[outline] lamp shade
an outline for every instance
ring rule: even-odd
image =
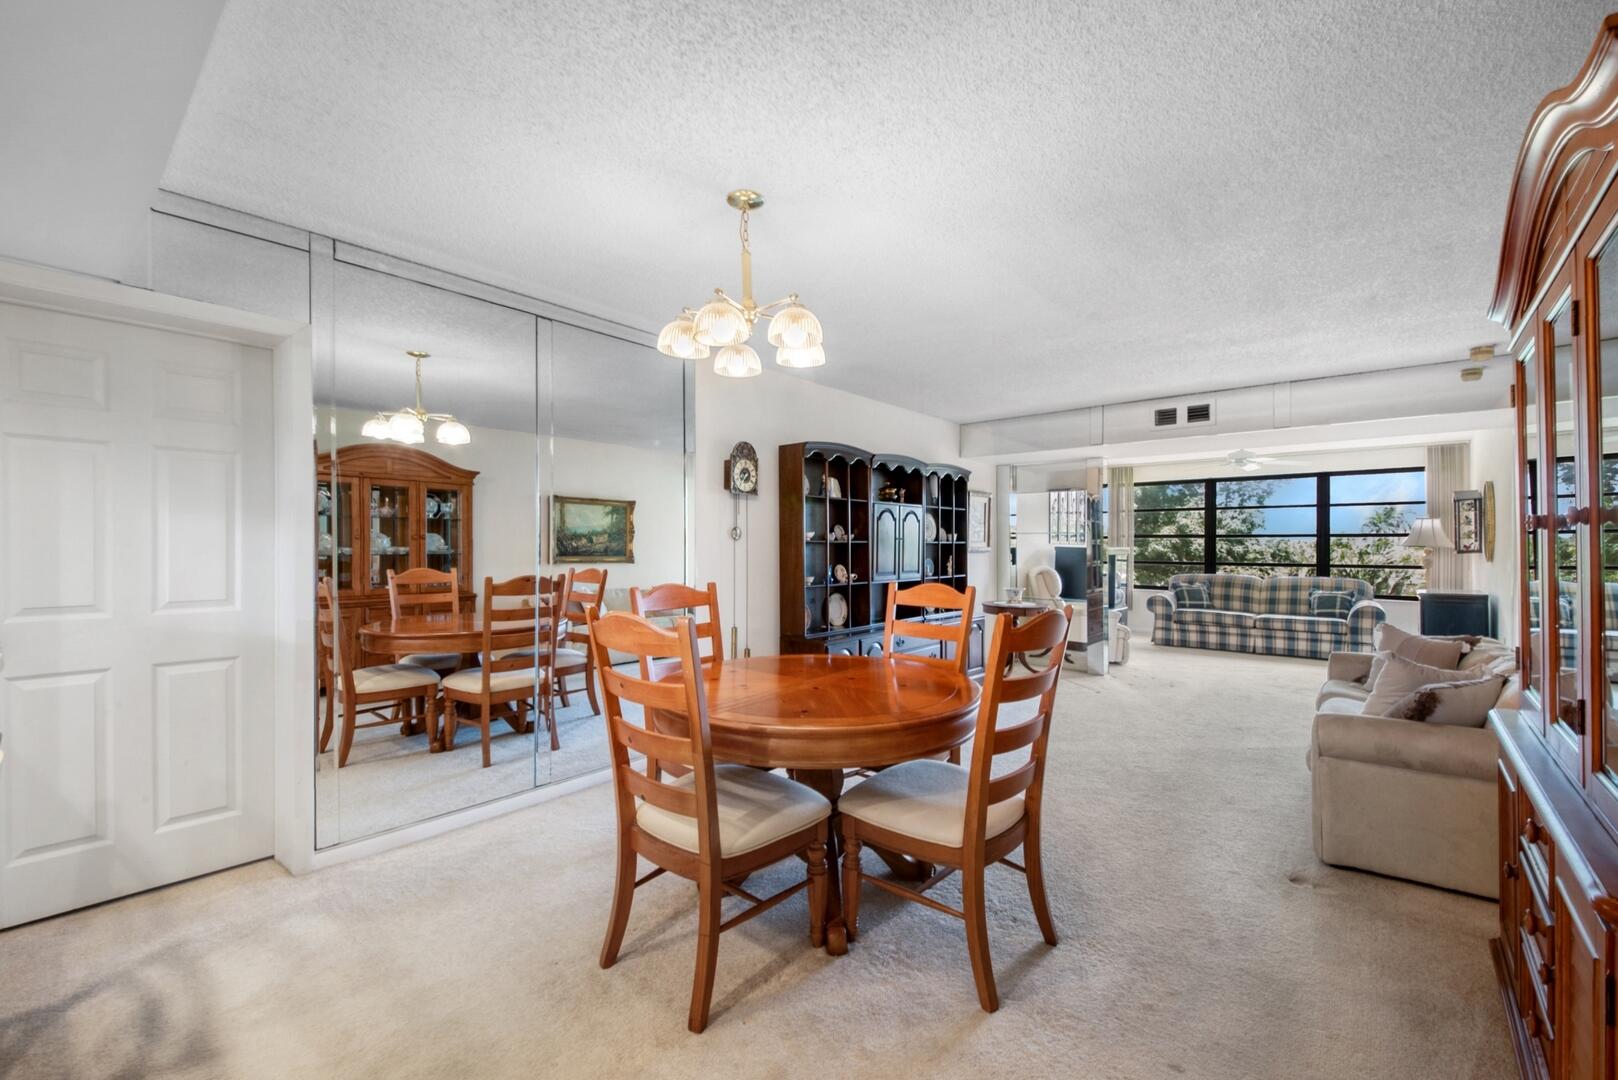
[[[770,344],[790,349],[803,349],[819,345],[823,340],[822,329],[818,320],[808,309],[798,304],[793,304],[773,315],[766,338]]]
[[[1411,525],[1409,533],[1403,542],[1404,546],[1414,548],[1447,548],[1451,546],[1451,541],[1445,531],[1441,519],[1429,517],[1417,518]]]
[[[709,355],[709,348],[696,340],[694,316],[688,314],[682,314],[663,328],[659,335],[657,346],[658,350],[665,355],[681,359],[706,359]]]
[[[716,299],[703,306],[697,313],[694,322],[694,340],[704,346],[719,347],[742,344],[751,337],[752,328],[740,310],[723,300]]]
[[[791,368],[806,368],[824,365],[826,361],[824,348],[821,344],[796,349],[783,346],[778,348],[776,361],[779,366]]]
[[[388,420],[383,414],[379,414],[366,421],[361,432],[363,436],[375,439],[387,439],[391,437],[391,428]]]
[[[447,445],[467,445],[470,441],[470,434],[468,429],[460,422],[451,418],[441,423],[437,428],[435,437],[439,443]]]
[[[744,378],[758,375],[761,371],[761,364],[758,355],[748,344],[737,344],[724,347],[714,356],[714,370],[717,375],[735,378]]]

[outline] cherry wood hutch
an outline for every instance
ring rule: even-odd
[[[1618,184],[1618,16],[1610,16],[1578,77],[1538,105],[1520,151],[1509,201],[1491,317],[1509,327],[1516,374],[1519,482],[1517,524],[1520,540],[1519,664],[1525,688],[1520,709],[1495,711],[1490,722],[1499,740],[1500,937],[1492,944],[1512,1036],[1524,1077],[1615,1077],[1615,930],[1618,926],[1618,624],[1607,625],[1618,613]]]
[[[874,453],[839,443],[807,442],[779,446],[779,516],[781,652],[880,655],[890,581],[906,586],[934,580],[963,591],[968,583],[968,470],[952,465],[928,464],[903,455]],[[983,668],[983,619],[977,616],[969,640],[968,670],[975,673]],[[936,639],[896,637],[895,650],[936,653],[942,647]],[[900,607],[899,618],[954,619]]]
[[[389,615],[387,572],[419,567],[459,571],[463,604],[472,603],[482,583],[475,578],[473,560],[473,502],[476,471],[459,468],[429,453],[405,445],[381,442],[339,447],[335,477],[330,453],[317,457],[317,560],[319,576],[334,576],[345,620],[370,621]]]

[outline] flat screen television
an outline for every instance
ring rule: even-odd
[[[1056,546],[1054,550],[1054,567],[1062,581],[1062,598],[1083,603],[1087,591],[1088,549],[1072,546]]]

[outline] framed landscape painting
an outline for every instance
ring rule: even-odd
[[[552,498],[552,561],[556,563],[633,563],[634,521],[635,501],[558,496]]]

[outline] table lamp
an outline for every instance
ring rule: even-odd
[[[1427,583],[1431,587],[1434,564],[1434,548],[1451,547],[1451,541],[1444,529],[1441,519],[1432,517],[1417,518],[1411,525],[1409,533],[1403,542],[1403,546],[1423,549],[1422,563]]]

